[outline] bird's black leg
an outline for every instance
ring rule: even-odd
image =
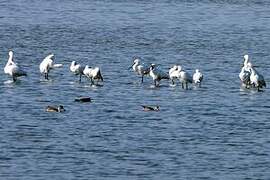
[[[188,88],[188,83],[186,81],[186,91]]]
[[[93,78],[89,79],[91,80],[91,85],[95,85],[94,84]]]
[[[81,77],[82,75],[80,73],[79,78],[79,82],[81,82]]]
[[[45,73],[45,79],[48,80],[49,80],[49,76],[48,73]]]
[[[176,84],[175,83],[173,79],[172,80],[172,85]]]
[[[184,85],[185,84],[181,83],[182,87],[182,89],[184,89]]]
[[[143,83],[143,74],[141,78],[141,83]]]
[[[16,80],[16,77],[13,76],[12,79],[13,77],[13,82],[16,82],[17,78]]]

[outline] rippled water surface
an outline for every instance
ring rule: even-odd
[[[44,179],[238,179],[269,179],[270,173],[270,102],[269,89],[259,92],[241,89],[238,76],[244,54],[249,54],[253,63],[269,84],[270,50],[270,4],[267,0],[187,1],[165,1],[160,0],[144,1],[118,1],[107,0],[101,1],[69,0],[65,1],[55,0],[18,0],[10,1],[2,0],[0,4],[0,64],[2,68],[0,75],[0,179],[25,179],[29,180]],[[197,68],[201,69],[205,77],[201,88],[192,88],[184,91],[178,86],[170,86],[168,81],[161,81],[161,87],[153,88],[151,79],[147,76],[144,83],[140,85],[140,78],[128,69],[134,56],[140,56],[145,63],[157,63],[165,72],[175,63],[181,64],[191,74]],[[93,86],[85,79],[79,84],[77,78],[69,72],[69,64],[73,60],[101,68],[104,78],[103,86]],[[15,60],[29,73],[16,83],[10,83],[11,78],[4,74],[3,69],[7,60],[9,49],[14,50]],[[50,53],[54,53],[56,62],[63,63],[64,67],[50,73],[51,80],[46,82],[39,72],[39,63]],[[45,113],[45,106],[63,104],[67,111],[63,113]],[[141,104],[160,106],[161,112],[142,112]],[[73,100],[79,96],[91,96],[93,103],[77,103]]]

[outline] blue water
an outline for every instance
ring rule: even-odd
[[[241,89],[238,76],[244,54],[249,54],[253,63],[269,85],[270,49],[270,4],[267,0],[179,1],[168,0],[136,1],[107,0],[101,1],[71,0],[64,1],[56,0],[16,0],[12,1],[2,0],[0,4],[0,67],[4,67],[8,57],[8,50],[13,49],[16,62],[28,72],[28,76],[22,78],[16,83],[7,83],[11,78],[4,74],[3,69],[0,74],[0,179],[25,179],[29,180],[46,179],[222,179],[270,179],[270,104],[269,87],[262,92]],[[157,63],[165,72],[175,63],[181,64],[188,72],[193,73],[197,67],[204,73],[204,81],[201,88],[193,88],[189,90],[182,90],[180,86],[172,87],[167,80],[161,82],[161,87],[153,88],[151,79],[147,77],[144,83],[140,85],[140,78],[127,68],[131,65],[133,56],[140,56],[145,63]],[[90,82],[85,79],[79,84],[77,78],[69,72],[69,65],[72,60],[91,65],[100,67],[104,77],[104,86],[90,86]],[[46,82],[39,72],[39,63],[50,53],[54,53],[56,63],[63,63],[64,67],[51,72],[51,80]],[[63,113],[45,113],[45,106],[63,104],[67,111]],[[141,104],[160,106],[161,112],[142,112]],[[91,96],[93,103],[77,103],[73,100],[79,96]]]

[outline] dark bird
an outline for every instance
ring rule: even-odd
[[[159,111],[160,110],[159,106],[150,106],[142,105],[143,109],[143,111]]]
[[[65,111],[64,107],[61,105],[57,106],[56,107],[54,106],[47,106],[46,109],[47,112],[61,112]]]
[[[89,97],[79,97],[74,99],[76,100],[74,101],[79,102],[91,102],[91,98]]]

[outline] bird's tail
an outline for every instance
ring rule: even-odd
[[[27,76],[27,74],[28,73],[24,72],[23,71],[22,76]]]
[[[27,75],[26,71],[25,71],[21,69],[20,70],[14,73],[15,74],[18,76],[27,76]]]
[[[261,85],[262,87],[266,87],[266,82],[263,80]]]
[[[100,71],[99,70],[97,76],[103,83],[103,78]]]
[[[163,79],[165,79],[170,80],[170,79],[169,75],[165,74],[164,74],[162,78]]]

